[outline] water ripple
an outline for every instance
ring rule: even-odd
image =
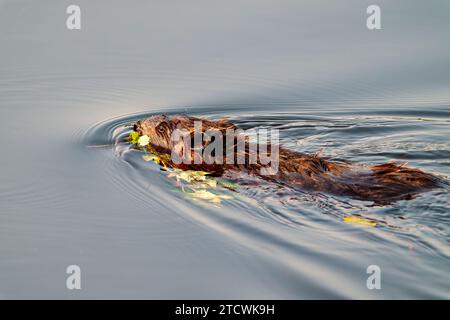
[[[155,202],[172,210],[176,207],[180,217],[193,219],[205,227],[213,229],[253,249],[270,256],[270,248],[285,251],[286,261],[279,261],[293,272],[307,273],[303,267],[299,268],[306,255],[312,263],[311,267],[318,268],[321,260],[329,254],[328,250],[305,240],[309,236],[319,243],[323,237],[329,237],[341,245],[361,249],[370,247],[375,243],[383,243],[391,248],[392,252],[413,251],[420,256],[432,255],[450,259],[448,217],[449,192],[429,193],[411,201],[406,201],[387,207],[375,208],[363,202],[317,194],[296,193],[263,183],[258,188],[241,186],[238,197],[225,203],[219,208],[213,208],[190,201],[178,193],[171,192],[173,185],[158,166],[142,161],[140,152],[132,149],[125,139],[132,123],[138,119],[159,113],[155,111],[123,116],[99,123],[84,134],[84,141],[87,147],[109,150],[106,157],[113,159],[104,165],[107,175],[115,185],[150,209]],[[365,109],[322,113],[312,113],[308,110],[290,112],[288,107],[282,112],[267,112],[268,106],[222,107],[220,112],[207,106],[189,109],[189,115],[205,115],[216,119],[225,115],[242,128],[261,127],[274,127],[280,129],[283,143],[300,151],[315,152],[322,149],[324,154],[337,158],[346,158],[353,161],[374,162],[397,160],[408,160],[418,167],[431,168],[434,173],[445,176],[450,174],[450,168],[437,161],[450,156],[450,146],[444,137],[450,133],[450,125],[446,118],[450,113],[446,111],[405,112],[401,110],[391,110],[374,115]],[[361,216],[377,221],[379,227],[372,230],[360,229],[357,233],[349,232],[353,227],[343,223],[342,218],[348,214]],[[185,108],[164,109],[165,114],[185,113]],[[373,238],[373,242],[367,242],[366,237]],[[331,270],[324,272],[331,277]]]

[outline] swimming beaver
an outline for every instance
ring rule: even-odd
[[[271,175],[261,174],[261,169],[268,166],[260,163],[250,163],[247,157],[245,162],[240,164],[230,163],[224,160],[224,164],[190,163],[175,163],[171,161],[170,166],[185,170],[198,170],[210,172],[214,175],[220,176],[230,172],[238,173],[243,172],[253,175],[300,190],[325,192],[330,194],[348,196],[361,200],[372,201],[378,205],[388,204],[400,200],[412,199],[417,194],[439,186],[439,180],[434,176],[417,169],[409,168],[402,164],[394,163],[387,163],[376,165],[364,165],[341,161],[334,161],[315,155],[301,154],[278,145],[278,171]],[[161,115],[148,118],[137,122],[134,126],[134,130],[149,137],[149,145],[155,152],[171,155],[172,151],[176,146],[171,137],[175,129],[183,129],[191,133],[200,129],[203,134],[208,130],[215,130],[225,135],[237,128],[234,124],[226,120],[213,121],[189,116],[169,116]],[[251,152],[250,142],[246,142],[243,152],[248,156]],[[196,121],[201,121],[201,127],[194,130]],[[202,143],[201,147],[206,148],[208,143]]]

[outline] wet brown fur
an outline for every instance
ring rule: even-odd
[[[176,165],[172,163],[172,166],[185,170],[198,170],[210,172],[215,175],[220,176],[228,172],[243,172],[261,176],[261,178],[283,184],[296,189],[324,192],[332,194],[349,196],[362,200],[372,201],[377,204],[388,204],[398,200],[410,199],[420,193],[439,186],[438,179],[432,175],[417,169],[407,167],[403,164],[393,162],[370,166],[326,159],[316,155],[304,154],[279,147],[279,165],[277,173],[269,176],[260,174],[261,164],[251,164],[247,162],[243,164],[184,164]],[[194,132],[194,121],[202,121],[202,132],[209,130],[219,130],[224,136],[228,129],[237,129],[235,125],[226,120],[213,121],[205,119],[187,116],[155,116],[137,122],[135,128],[140,134],[149,136],[151,147],[158,152],[170,154],[173,147],[170,141],[170,134],[177,128]],[[248,153],[248,145],[246,145],[246,153]]]

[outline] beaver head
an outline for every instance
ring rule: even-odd
[[[149,138],[150,145],[156,150],[160,152],[170,153],[171,147],[171,134],[175,128],[174,123],[170,118],[164,115],[156,115],[136,122],[133,129],[141,135],[147,135]]]
[[[162,115],[156,115],[136,122],[133,129],[141,135],[147,135],[149,138],[149,142],[152,148],[159,152],[170,153],[174,146],[174,142],[172,139],[172,135],[176,129],[182,130],[191,134],[192,135],[197,132],[201,134],[208,130],[218,130],[225,134],[227,129],[236,129],[235,125],[223,119],[215,121],[205,119],[196,117],[181,115],[170,116]],[[196,128],[196,123],[199,123],[200,127]]]

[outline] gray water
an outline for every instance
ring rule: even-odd
[[[393,160],[403,161],[447,180],[450,175],[450,45],[450,3],[446,1],[377,1],[382,11],[382,30],[370,31],[366,28],[366,9],[373,1],[167,1],[75,1],[82,9],[82,30],[66,29],[66,9],[73,1],[0,1],[0,182],[0,298],[360,298],[450,298],[450,221],[448,189],[438,189],[408,201],[381,206],[341,197],[303,193],[292,197],[278,193],[262,182],[258,188],[239,187],[232,197],[216,205],[191,199],[174,189],[173,180],[155,164],[142,161],[141,154],[122,141],[134,120],[162,112],[209,116],[213,119],[225,116],[242,127],[272,127],[280,129],[283,145],[301,152],[322,152],[324,156],[364,163],[378,163]],[[79,264],[82,275],[82,290],[66,289],[66,267]],[[381,270],[381,290],[369,290],[366,286],[368,265],[378,265]],[[343,222],[344,216],[357,215],[377,222],[376,228]]]

